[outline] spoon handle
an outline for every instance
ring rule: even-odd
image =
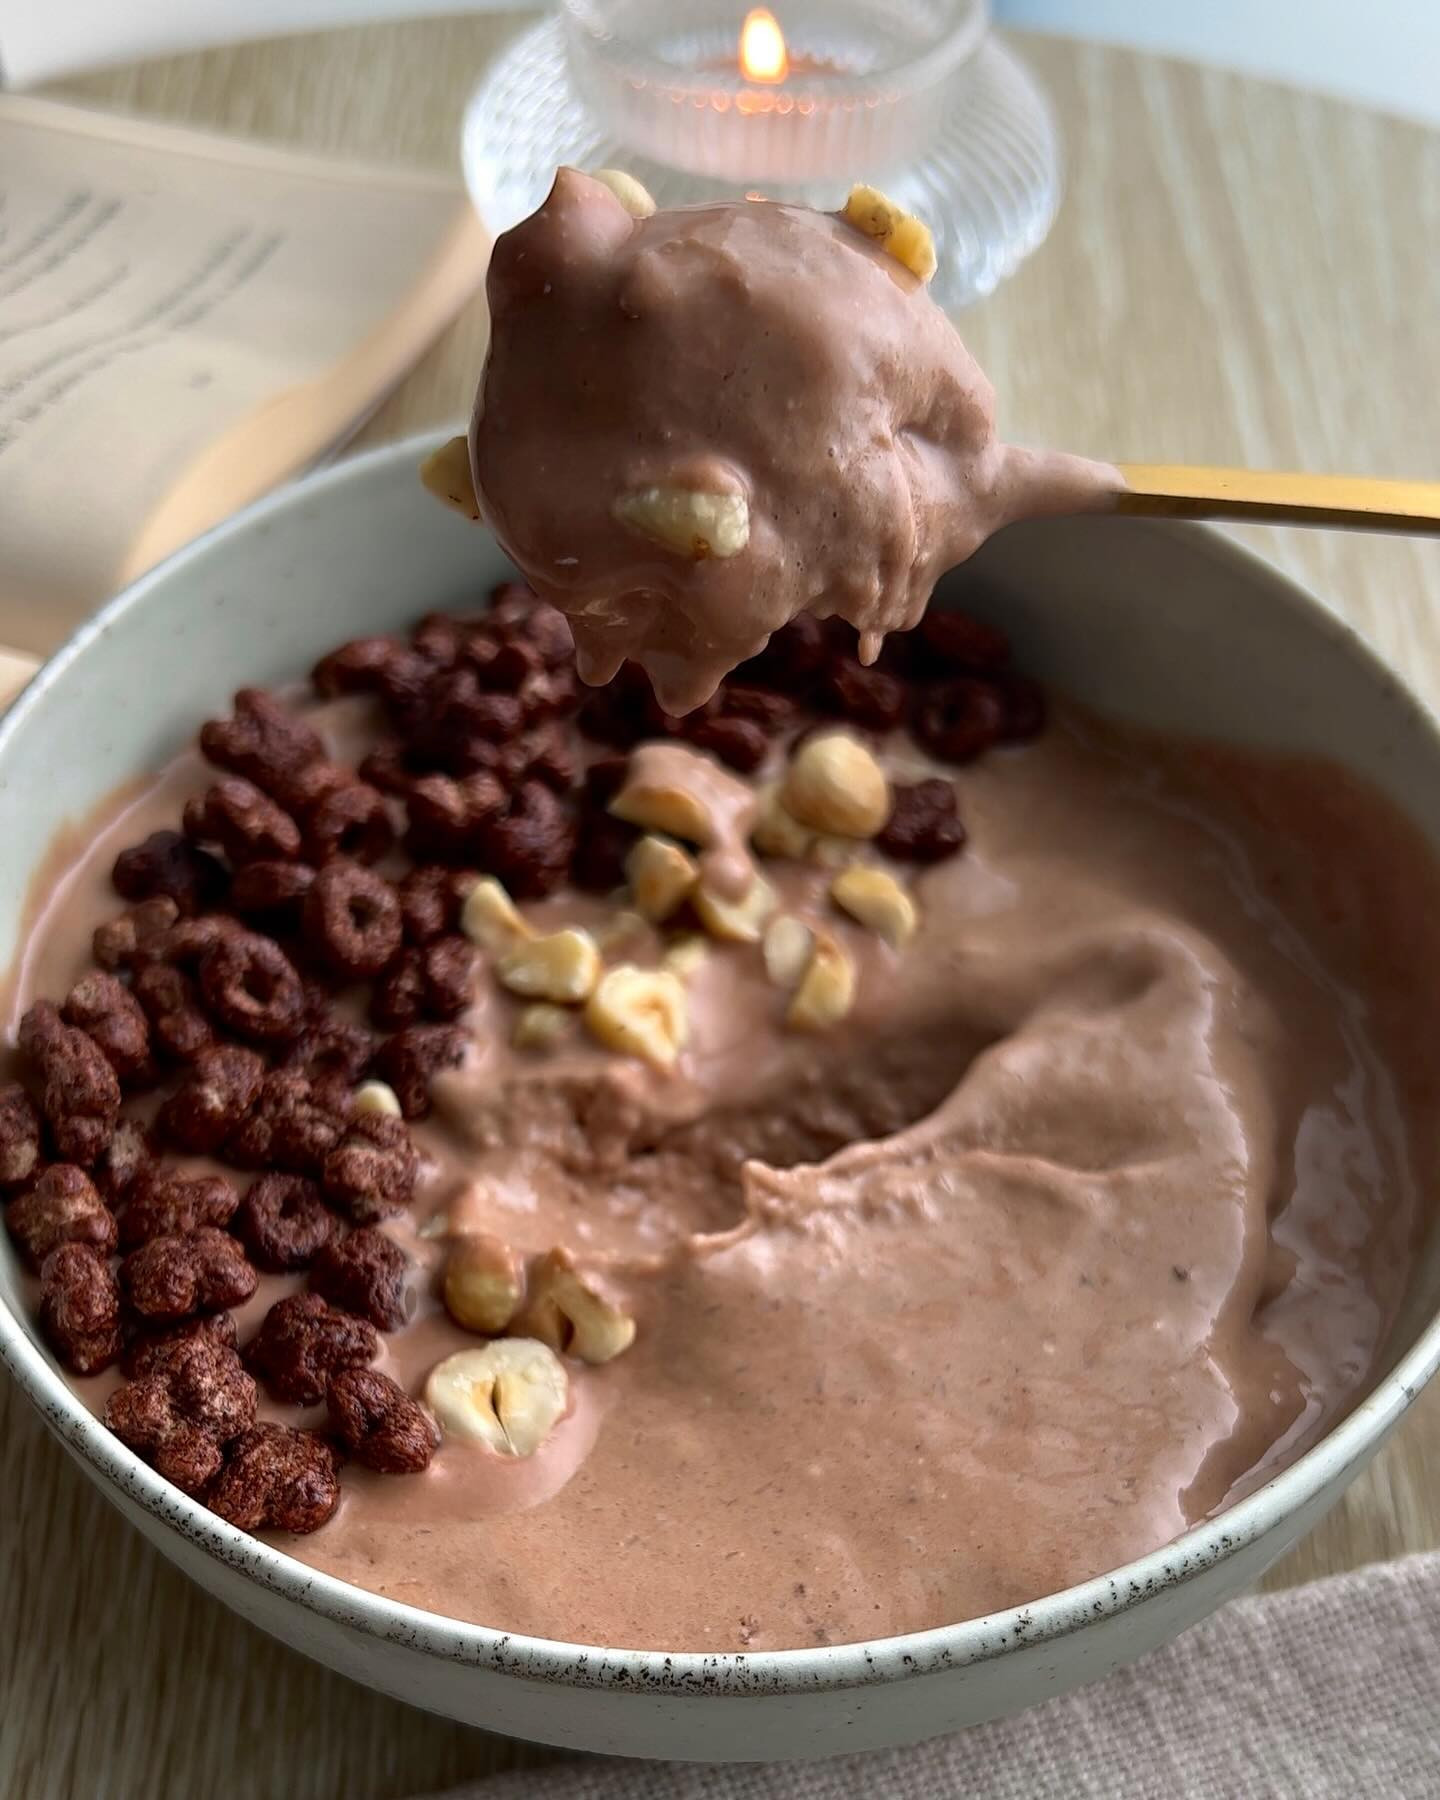
[[[1127,485],[1114,499],[1115,511],[1146,516],[1338,527],[1372,531],[1440,535],[1440,482],[1378,479],[1346,476],[1177,465],[1121,464],[1119,470]]]

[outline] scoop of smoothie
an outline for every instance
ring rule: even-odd
[[[665,708],[680,713],[706,700],[729,669],[761,650],[771,633],[803,610],[847,619],[861,634],[861,657],[873,661],[887,632],[916,625],[938,577],[1012,519],[1099,505],[1122,484],[1116,470],[1069,456],[1015,449],[996,438],[994,390],[918,277],[847,217],[752,199],[633,216],[604,182],[563,167],[541,209],[497,240],[487,283],[493,333],[470,432],[471,464],[480,511],[538,591],[570,615],[584,680],[605,683],[628,657],[644,665]]]

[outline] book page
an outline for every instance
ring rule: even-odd
[[[50,649],[119,582],[329,447],[358,423],[484,277],[485,235],[453,182],[427,174],[369,169],[14,96],[0,96],[0,643],[27,651]]]

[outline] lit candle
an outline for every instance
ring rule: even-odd
[[[1002,43],[988,36],[987,0],[772,0],[769,7],[719,0],[564,0],[558,15],[517,38],[478,91],[467,115],[464,148],[467,177],[488,222],[500,228],[530,214],[548,189],[557,163],[630,169],[663,205],[720,199],[741,193],[829,208],[839,205],[853,182],[873,183],[932,225],[940,262],[934,292],[949,304],[986,292],[1044,235],[1059,197],[1054,124],[1033,82]]]
[[[654,0],[653,12],[631,0],[565,0],[568,62],[576,87],[620,145],[675,169],[734,185],[765,183],[769,189],[822,180],[842,189],[849,178],[878,178],[923,151],[939,128],[947,81],[983,37],[987,22],[983,0],[949,0],[949,28],[938,34],[915,23],[906,34],[889,6],[835,8],[818,0],[786,0],[783,20],[767,7],[752,7],[723,33],[714,8],[697,9],[685,0]]]
[[[783,83],[789,72],[789,57],[785,38],[779,22],[769,9],[761,7],[752,9],[744,19],[739,38],[739,64],[742,75],[750,82],[768,84]]]

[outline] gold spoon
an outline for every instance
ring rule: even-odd
[[[1440,482],[1386,479],[1216,467],[1127,463],[1116,465],[1126,486],[1099,504],[1120,514],[1199,520],[1227,520],[1278,525],[1303,525],[1440,536]],[[474,519],[479,515],[470,480],[466,440],[459,436],[431,454],[422,473],[426,484],[436,495]],[[0,712],[39,665],[29,654],[0,649]]]
[[[1440,536],[1440,482],[1178,465],[1120,464],[1118,469],[1127,486],[1100,507],[1125,514],[1198,520],[1229,520],[1276,525],[1303,525]]]

